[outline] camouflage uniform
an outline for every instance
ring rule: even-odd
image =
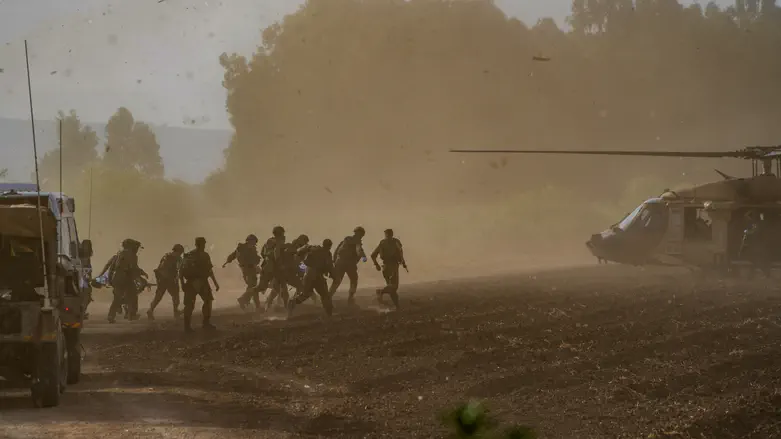
[[[83,294],[83,300],[82,304],[84,312],[84,318],[85,320],[89,318],[89,314],[87,311],[89,304],[94,301],[92,295],[93,289],[90,283],[88,281],[86,285],[82,288]],[[90,245],[88,254],[80,254],[80,258],[82,265],[86,272],[88,280],[92,275],[92,267],[91,263],[92,249]]]
[[[292,300],[288,303],[288,315],[292,314],[294,307],[302,303],[312,296],[313,292],[317,292],[320,297],[324,309],[329,316],[332,314],[333,307],[325,276],[331,274],[334,268],[332,256],[330,250],[332,246],[331,240],[325,239],[322,246],[312,246],[308,245],[299,249],[298,254],[303,260],[306,268],[303,280],[302,290],[298,291]]]
[[[154,311],[161,301],[166,292],[170,294],[172,299],[174,311],[174,318],[178,320],[180,313],[179,309],[180,299],[179,275],[184,247],[178,244],[173,247],[173,251],[167,253],[162,257],[158,266],[154,271],[157,285],[154,297],[147,312],[148,318],[154,321]]]
[[[208,281],[210,277],[215,284],[215,289],[220,290],[213,272],[213,267],[210,256],[205,250],[205,238],[196,238],[196,249],[189,252],[185,255],[180,273],[180,279],[184,296],[184,324],[186,333],[192,331],[191,322],[196,300],[199,295],[203,301],[202,309],[203,325],[204,329],[216,329],[210,322],[214,297]]]
[[[261,254],[263,258],[258,285],[252,290],[244,293],[237,301],[242,309],[246,307],[252,294],[265,293],[272,281],[280,275],[279,270],[280,269],[279,262],[285,242],[284,228],[277,226],[273,230],[273,236],[266,241],[261,250]]]
[[[110,269],[110,281],[113,288],[114,299],[110,307],[109,312],[108,320],[113,323],[117,312],[121,311],[123,303],[127,305],[127,311],[131,320],[136,320],[138,317],[138,297],[135,279],[146,274],[138,265],[138,251],[141,244],[137,241],[128,239],[123,242],[123,249],[117,254],[113,264]]]
[[[331,298],[335,294],[343,279],[346,273],[350,282],[348,303],[354,303],[354,295],[356,294],[358,283],[358,269],[357,265],[360,260],[366,261],[367,258],[362,246],[362,239],[365,234],[365,230],[361,227],[356,227],[352,236],[347,236],[337,247],[333,256],[334,260],[333,281],[329,291]]]
[[[284,244],[280,255],[278,272],[274,279],[272,286],[272,291],[267,298],[266,303],[266,309],[270,308],[277,297],[281,295],[286,307],[289,301],[288,286],[292,286],[299,292],[302,288],[302,278],[299,274],[299,265],[301,261],[297,254],[298,250],[309,243],[309,238],[305,235],[301,235],[291,242]]]
[[[387,229],[385,232],[386,237],[381,241],[371,255],[371,258],[374,263],[377,270],[382,272],[384,278],[386,283],[385,287],[377,290],[378,300],[382,301],[382,294],[389,294],[394,304],[398,309],[398,295],[397,293],[399,285],[399,266],[401,265],[406,268],[406,264],[403,253],[403,248],[400,240],[394,237],[392,229]],[[380,266],[377,260],[378,255],[382,260],[383,264]]]
[[[261,261],[261,258],[257,251],[257,237],[254,235],[249,235],[244,243],[238,244],[236,249],[226,258],[225,266],[236,260],[238,261],[246,287],[244,295],[249,294],[256,307],[260,309],[260,302],[259,293],[254,289],[258,284],[259,265]]]

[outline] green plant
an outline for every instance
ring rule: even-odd
[[[483,404],[477,401],[469,401],[443,414],[442,421],[451,431],[449,437],[456,439],[472,438],[489,439],[537,439],[537,434],[531,427],[519,425],[503,426],[493,418]]]

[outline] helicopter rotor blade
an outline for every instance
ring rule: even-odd
[[[690,152],[670,151],[637,151],[615,150],[604,150],[600,151],[596,150],[482,150],[460,149],[451,149],[450,152],[461,153],[481,153],[504,154],[548,154],[571,155],[604,155],[627,156],[671,157],[710,158],[750,158],[751,156],[742,151],[731,151],[717,152],[713,151],[703,152],[688,151]]]

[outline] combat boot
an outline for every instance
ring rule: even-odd
[[[399,298],[398,293],[394,291],[395,292],[393,292],[389,294],[391,297],[394,306],[398,311],[399,307]]]
[[[175,320],[179,320],[181,317],[181,312],[178,308],[174,308],[174,318]]]
[[[185,313],[184,318],[184,329],[186,333],[190,333],[194,332],[194,331],[191,326],[191,322],[192,316]]]

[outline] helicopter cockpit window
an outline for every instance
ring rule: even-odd
[[[633,222],[638,216],[643,209],[645,204],[641,204],[630,213],[616,226],[622,230],[626,231]]]
[[[633,212],[628,215],[619,223],[617,227],[624,231],[637,228],[642,228],[650,231],[667,229],[668,212],[664,204],[656,202],[652,199],[647,201],[636,208]]]

